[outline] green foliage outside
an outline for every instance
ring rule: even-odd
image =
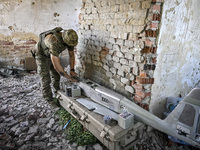
[[[60,124],[64,127],[69,120],[70,120],[69,124],[67,126],[64,130],[64,131],[67,135],[67,139],[71,142],[75,142],[79,145],[85,145],[97,143],[98,140],[97,139],[93,134],[88,131],[89,130],[84,129],[83,125],[78,122],[74,117],[63,108],[62,108],[56,112],[60,119]]]

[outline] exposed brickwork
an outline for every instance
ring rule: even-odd
[[[159,23],[161,19],[162,0],[145,0],[141,1],[139,0],[135,1],[127,0],[84,0],[79,18],[80,28],[78,32],[79,36],[79,44],[77,47],[77,52],[82,63],[83,64],[77,66],[85,76],[99,82],[104,85],[110,87],[119,92],[124,94],[130,98],[134,96],[133,100],[139,102],[147,108],[146,103],[148,103],[151,96],[151,86],[148,86],[154,83],[154,79],[152,75],[156,67],[156,50],[157,52],[156,44],[156,40],[159,30]]]
[[[3,63],[5,65],[19,66],[23,67],[24,64],[23,64],[25,57],[27,57],[31,56],[31,54],[30,50],[34,50],[36,47],[36,41],[32,40],[24,40],[22,41],[14,41],[16,42],[8,41],[0,41],[0,55],[1,53],[0,63]]]

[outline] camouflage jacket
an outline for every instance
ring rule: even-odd
[[[58,57],[61,52],[68,48],[69,51],[73,51],[74,49],[74,47],[73,46],[69,46],[65,43],[64,42],[62,38],[62,33],[59,31],[62,31],[62,28],[55,28],[52,30],[46,31],[40,34],[39,36],[38,49],[36,55],[38,57],[45,56],[49,58],[51,54]]]

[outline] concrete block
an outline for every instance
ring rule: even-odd
[[[134,61],[139,62],[143,62],[144,61],[144,57],[139,55],[135,55],[134,57]]]
[[[129,52],[129,47],[127,46],[122,46],[121,49],[122,52],[125,53]]]
[[[114,79],[112,78],[110,78],[109,81],[112,85],[113,83],[114,88],[113,86],[114,90],[116,87],[116,83]]]
[[[124,40],[127,40],[128,38],[128,33],[119,33],[118,39],[119,38],[120,38]]]
[[[123,77],[125,76],[123,70],[119,70],[118,69],[117,74]]]
[[[126,84],[130,81],[126,78],[121,78],[121,82],[124,84]]]
[[[138,76],[139,74],[139,68],[137,67],[133,67],[132,72],[134,75]]]
[[[124,57],[123,53],[119,52],[116,52],[116,56],[120,58],[123,58]]]
[[[133,60],[134,56],[133,58],[133,54],[129,53],[125,53],[125,58],[130,59],[128,60]]]
[[[117,39],[116,41],[116,45],[117,44],[121,46],[124,45],[124,40],[120,39]]]
[[[107,71],[106,74],[106,76],[112,78],[113,76],[111,72],[109,71]]]
[[[122,65],[121,69],[126,73],[130,73],[131,68],[130,67],[126,65]]]
[[[37,67],[35,59],[32,57],[25,57],[25,69],[28,70],[37,70]]]
[[[113,56],[113,61],[118,62],[119,62],[119,57]]]
[[[107,61],[108,60],[112,60],[112,56],[108,54],[106,56]]]
[[[117,71],[117,69],[113,67],[111,67],[110,70],[113,74],[114,75],[116,75]]]
[[[129,65],[131,68],[136,67],[138,67],[137,62],[133,61],[129,61]]]
[[[134,92],[134,91],[133,87],[129,86],[125,86],[125,90],[133,94]]]
[[[113,50],[118,51],[120,51],[120,46],[116,44],[113,45]]]
[[[127,65],[128,64],[128,60],[122,58],[121,60],[120,58],[120,63],[124,65],[126,64]]]
[[[116,69],[120,69],[121,68],[121,64],[116,62],[113,63],[113,64]]]
[[[115,38],[110,38],[108,42],[112,44],[115,44],[116,42]]]

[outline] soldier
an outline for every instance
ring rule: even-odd
[[[73,82],[76,82],[75,76],[76,78],[77,76],[76,72],[75,74],[74,65],[75,61],[74,52],[74,46],[76,46],[78,42],[78,36],[76,32],[73,29],[65,30],[59,27],[58,27],[51,30],[47,31],[40,34],[39,37],[39,41],[37,47],[36,57],[36,61],[38,68],[38,72],[41,78],[42,86],[42,91],[44,99],[48,101],[52,101],[53,100],[52,91],[50,85],[50,84],[52,80],[53,88],[54,92],[55,92],[60,89],[59,88],[60,75],[64,77]],[[70,75],[69,75],[65,72],[63,67],[61,66],[60,61],[59,55],[63,50],[68,49],[68,51],[70,59]]]

